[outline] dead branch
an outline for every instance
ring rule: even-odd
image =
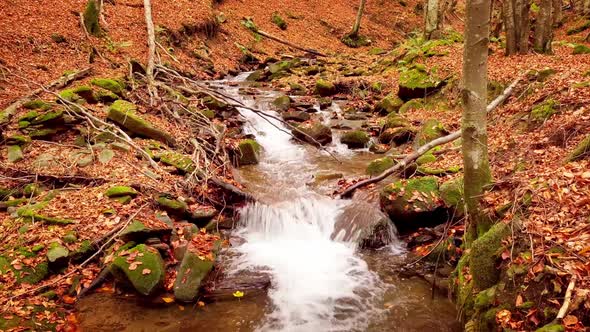
[[[262,30],[256,29],[255,33],[257,33],[262,36],[266,37],[272,40],[283,44],[296,49],[312,54],[319,56],[325,57],[326,55],[316,50],[303,47],[296,45],[288,41],[281,39]]]
[[[150,105],[154,105],[154,99],[157,95],[154,85],[154,77],[155,57],[156,49],[155,32],[154,25],[152,17],[151,4],[151,0],[144,0],[144,6],[145,18],[147,27],[148,43],[148,59],[146,71],[148,90],[150,94]]]
[[[388,177],[393,174],[404,170],[415,160],[433,148],[437,146],[451,142],[461,137],[461,130],[457,130],[457,131],[429,142],[418,148],[415,152],[408,155],[401,161],[378,176],[357,182],[342,192],[339,196],[343,198],[348,198],[353,194],[356,189],[378,182]],[[511,94],[516,85],[521,81],[522,77],[519,77],[506,88],[503,93],[496,98],[487,106],[486,111],[490,112],[503,103]]]
[[[563,305],[561,307],[557,315],[556,320],[562,320],[566,315],[568,311],[571,301],[572,292],[574,288],[577,279],[576,275],[572,275],[572,276],[568,285],[565,296]]]
[[[91,72],[91,68],[90,67],[83,69],[67,75],[65,75],[56,80],[55,80],[44,86],[37,83],[35,83],[41,86],[41,87],[32,91],[28,94],[17,100],[4,109],[3,113],[8,117],[11,117],[16,111],[20,107],[24,104],[29,101],[35,96],[40,94],[48,90],[62,88],[66,86],[72,82],[80,79],[86,76]],[[21,76],[16,75],[17,77],[22,78]]]

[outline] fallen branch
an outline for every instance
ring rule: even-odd
[[[146,26],[147,24],[148,59],[146,71],[148,90],[150,97],[150,105],[154,105],[154,98],[158,97],[154,85],[154,80],[155,54],[156,50],[155,31],[154,25],[152,17],[151,4],[151,0],[144,0],[144,7]]]
[[[386,170],[378,176],[357,182],[342,192],[339,196],[343,198],[350,198],[356,189],[378,182],[397,172],[403,171],[415,160],[433,148],[437,146],[451,142],[461,137],[461,130],[458,130],[450,134],[431,141],[420,147],[414,152],[408,155],[398,163],[392,167]],[[504,92],[491,102],[486,108],[486,112],[490,112],[500,105],[511,95],[514,88],[520,81],[523,77],[519,77],[504,90]]]
[[[56,80],[51,82],[45,86],[41,85],[41,87],[32,91],[25,96],[17,100],[4,109],[3,114],[8,118],[12,116],[16,111],[20,107],[24,104],[29,101],[35,96],[43,92],[56,88],[62,88],[66,86],[72,82],[80,79],[86,76],[91,72],[91,68],[89,67],[64,76],[63,76]]]
[[[557,315],[556,320],[562,320],[566,315],[568,311],[571,301],[572,292],[574,288],[577,279],[576,275],[572,275],[572,276],[568,285],[565,296],[563,305],[561,307]]]
[[[258,29],[256,29],[255,33],[257,33],[262,36],[266,37],[270,39],[288,46],[305,52],[319,56],[325,57],[326,55],[316,50],[298,46],[288,41],[281,39],[266,32]]]

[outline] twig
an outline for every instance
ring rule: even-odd
[[[145,18],[147,29],[148,41],[148,60],[147,65],[146,72],[148,87],[148,91],[150,95],[150,105],[154,105],[154,100],[157,96],[157,92],[154,86],[154,79],[155,55],[156,51],[155,30],[153,21],[152,17],[151,6],[151,0],[144,0],[144,6]]]
[[[358,182],[349,187],[340,194],[340,197],[347,198],[351,196],[356,189],[378,182],[399,171],[403,171],[409,164],[433,148],[437,146],[451,142],[461,137],[461,130],[457,130],[457,131],[429,142],[417,149],[415,152],[408,155],[401,161],[378,176],[364,180]],[[509,97],[517,84],[521,81],[522,77],[521,76],[508,86],[500,96],[499,96],[487,106],[486,111],[491,112]]]
[[[87,29],[86,30],[86,25],[84,23],[84,17],[82,12],[79,13],[80,24],[83,31],[85,35],[86,39],[90,40],[90,36]]]
[[[561,320],[564,318],[568,311],[571,301],[572,292],[574,288],[577,279],[576,275],[572,275],[565,294],[564,302],[559,311],[557,315],[556,320]]]
[[[105,247],[111,243],[139,213],[139,212],[150,203],[145,203],[133,214],[132,214],[119,230],[110,237],[96,252],[84,261],[77,266],[71,271],[65,274],[49,283],[40,286],[10,297],[7,301],[8,302],[27,294],[34,294],[43,289],[54,285],[72,275],[95,258],[99,254],[103,251]]]

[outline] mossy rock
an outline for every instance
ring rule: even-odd
[[[379,158],[374,160],[370,162],[368,166],[367,165],[366,174],[367,174],[371,176],[376,176],[382,173],[386,170],[394,166],[394,164],[395,164],[393,159],[389,157],[382,157],[384,158]]]
[[[430,150],[418,158],[415,161],[417,165],[421,166],[426,164],[435,162],[436,160],[436,156],[434,155],[432,150]]]
[[[291,104],[291,98],[288,96],[283,95],[276,98],[272,103],[276,108],[279,112],[287,111],[290,108]]]
[[[404,113],[410,110],[415,109],[420,109],[424,107],[424,104],[422,100],[420,99],[413,99],[406,102],[400,107],[399,112],[400,113]]]
[[[320,109],[320,110],[324,110],[328,108],[332,105],[332,101],[333,102],[331,98],[327,98],[323,97],[322,98],[318,98],[318,101],[317,99]]]
[[[438,180],[436,177],[421,177],[408,180],[399,180],[383,188],[380,195],[380,201],[382,209],[387,213],[394,222],[400,231],[407,231],[431,225],[437,225],[447,220],[446,211],[441,211],[442,206],[439,189]]]
[[[37,184],[33,183],[32,183],[25,185],[25,187],[23,189],[23,195],[26,197],[33,197],[37,196],[41,193],[41,189],[40,188]]]
[[[24,108],[32,110],[37,110],[44,111],[49,110],[52,106],[53,105],[49,103],[39,99],[35,99],[24,103],[23,106]]]
[[[303,96],[307,94],[307,89],[302,85],[297,83],[291,82],[289,82],[290,92],[290,94],[294,95]]]
[[[263,81],[266,79],[266,76],[264,71],[262,70],[255,70],[246,77],[246,81],[250,82]]]
[[[393,94],[389,94],[380,101],[375,105],[374,111],[382,115],[386,115],[392,113],[397,113],[405,102],[397,96]]]
[[[7,147],[7,158],[10,163],[15,163],[20,161],[23,160],[24,156],[21,147],[18,145],[11,145]]]
[[[463,214],[464,208],[463,178],[460,176],[454,179],[449,180],[440,185],[440,194],[441,198],[447,207],[454,209],[456,216]]]
[[[60,130],[56,128],[44,128],[36,130],[35,130],[29,133],[30,138],[34,140],[37,140],[48,139],[57,134]]]
[[[586,30],[590,28],[590,20],[588,20],[584,22],[584,23],[580,25],[567,30],[567,35],[572,35],[577,34]]]
[[[177,277],[174,286],[174,295],[176,299],[182,302],[192,302],[196,300],[202,282],[213,268],[214,262],[200,256],[196,253],[192,251],[190,246],[189,246],[178,269]]]
[[[19,118],[19,122],[23,121],[30,122],[38,116],[39,116],[39,112],[38,112],[34,110],[26,113],[21,117]]]
[[[543,122],[549,119],[550,117],[558,112],[557,108],[560,104],[558,102],[552,99],[547,99],[543,102],[533,107],[530,116],[531,121],[536,122]]]
[[[124,92],[125,88],[125,84],[122,81],[114,79],[106,78],[95,78],[91,80],[91,84],[99,87],[109,91],[117,95],[121,96]]]
[[[134,197],[138,195],[138,192],[134,189],[128,186],[114,186],[110,188],[105,192],[106,197],[113,198],[125,196],[130,196]]]
[[[332,140],[332,133],[330,128],[326,126],[319,122],[314,122],[312,123],[305,123],[296,127],[297,128],[292,129],[292,133],[296,138],[314,145],[324,145],[329,144]]]
[[[17,210],[17,214],[18,216],[27,220],[37,221],[38,222],[42,221],[48,224],[55,225],[65,225],[77,223],[75,221],[71,220],[52,217],[47,216],[37,213],[37,210],[40,210],[45,205],[43,204],[39,207],[37,207],[38,204],[34,205],[29,205],[22,207]]]
[[[59,94],[59,98],[69,102],[81,104],[85,102],[91,103],[95,103],[96,101],[93,90],[88,86],[78,86],[78,87],[62,90]]]
[[[5,144],[8,145],[14,145],[23,146],[30,143],[31,142],[31,138],[25,135],[13,135],[7,138],[6,139]]]
[[[318,79],[316,82],[315,89],[315,93],[323,97],[325,97],[333,95],[337,93],[335,85],[331,82],[322,79]]]
[[[107,117],[110,120],[122,126],[129,131],[134,134],[145,137],[154,139],[171,145],[175,145],[175,139],[167,133],[154,127],[153,125],[136,113],[137,107],[132,103],[122,100],[117,100],[109,107]]]
[[[350,34],[350,33],[345,35],[341,38],[341,42],[347,46],[351,48],[357,48],[367,46],[371,44],[371,40],[365,36],[364,35],[356,34]]]
[[[574,46],[573,53],[574,55],[585,54],[590,54],[590,47],[587,46],[582,44],[578,44]]]
[[[76,242],[77,242],[78,239],[76,234],[74,231],[70,231],[66,233],[62,239],[63,242],[68,244],[72,244]]]
[[[21,283],[32,284],[36,284],[40,282],[46,278],[49,274],[49,263],[45,261],[40,263],[35,266],[24,266],[20,271],[15,271],[16,279],[17,277],[17,282]]]
[[[69,250],[65,247],[58,243],[54,242],[49,245],[49,248],[46,254],[49,265],[51,269],[61,268],[67,264],[69,255]]]
[[[568,162],[576,161],[586,157],[590,156],[590,135],[589,135],[581,141],[574,149],[570,154],[567,159]]]
[[[422,146],[427,143],[435,139],[442,137],[448,133],[448,132],[444,127],[441,122],[435,119],[427,119],[423,124],[417,133],[414,142],[414,146],[417,147]]]
[[[95,93],[95,99],[99,102],[103,103],[104,104],[109,104],[119,99],[120,99],[118,95],[110,91],[103,89],[98,89]]]
[[[439,90],[445,83],[433,74],[428,72],[425,67],[417,65],[401,71],[399,81],[398,97],[405,101],[417,98],[423,98]]]
[[[288,111],[281,114],[281,117],[286,121],[304,122],[310,120],[311,118],[310,114],[304,111],[295,110],[293,111]]]
[[[78,263],[86,259],[91,256],[94,252],[95,247],[94,249],[92,242],[88,240],[83,240],[75,251],[71,253],[70,258],[72,262],[77,263]]]
[[[163,287],[165,275],[165,270],[164,261],[157,250],[144,244],[140,244],[129,250],[120,252],[110,265],[110,271],[118,282],[131,286],[139,293],[146,296],[154,295],[159,290]],[[135,258],[133,262],[128,262],[128,257],[135,254]],[[141,263],[139,266],[135,263]]]
[[[563,325],[562,324],[550,323],[534,331],[537,332],[565,332],[565,329]]]
[[[271,22],[273,23],[282,30],[286,30],[288,25],[287,24],[284,19],[280,16],[278,12],[273,12],[271,18]]]
[[[244,139],[239,142],[235,154],[236,162],[237,166],[251,165],[256,164],[259,162],[260,153],[262,148],[255,140],[251,139]]]
[[[479,290],[483,290],[493,286],[499,281],[500,271],[497,267],[497,260],[502,250],[502,242],[506,237],[510,235],[510,227],[503,223],[497,223],[491,227],[488,231],[478,238],[472,243],[470,265],[469,265],[475,289]]]
[[[233,109],[233,107],[227,103],[219,99],[215,98],[211,96],[204,96],[204,97],[200,99],[204,106],[208,108],[209,109],[218,111],[222,112],[225,111],[229,111]]]
[[[146,226],[146,223],[138,220],[134,220],[120,233],[119,237],[127,241],[135,241],[140,242],[153,237],[158,237],[165,236],[171,234],[171,230],[167,225],[162,225],[159,227]]]
[[[178,171],[184,174],[189,174],[196,170],[196,168],[192,160],[189,156],[172,151],[167,151],[160,154],[159,157],[160,161],[165,164],[170,166],[174,166]]]
[[[94,36],[100,36],[102,33],[99,22],[100,8],[100,3],[96,0],[88,0],[86,7],[83,13],[83,21],[86,31],[90,34]]]
[[[187,211],[188,207],[186,203],[176,199],[173,199],[165,195],[160,195],[156,200],[160,208],[172,215],[174,215],[183,218],[186,216]]]
[[[496,299],[496,286],[493,286],[489,288],[478,293],[475,298],[474,303],[474,308],[477,310],[483,310],[488,308],[493,305]]]
[[[379,142],[386,144],[394,144],[395,146],[399,146],[407,143],[413,140],[416,134],[416,130],[406,127],[400,127],[396,128],[390,128],[383,130],[379,136]]]
[[[556,73],[556,70],[555,70],[551,68],[547,67],[540,70],[534,70],[536,69],[529,70],[526,74],[528,79],[532,81],[544,82],[545,81],[550,77]]]
[[[37,116],[29,122],[33,125],[41,124],[43,125],[60,124],[64,122],[63,116],[64,114],[63,110],[59,110],[55,111],[50,111],[43,114],[41,114]]]
[[[369,143],[370,139],[369,135],[365,131],[359,130],[352,130],[344,133],[340,139],[341,143],[347,145],[348,148],[355,149],[365,148],[368,143]]]

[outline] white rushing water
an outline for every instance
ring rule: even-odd
[[[272,276],[272,288],[269,293],[272,305],[266,321],[261,323],[259,329],[265,331],[361,331],[366,329],[372,316],[380,312],[376,304],[383,294],[384,290],[378,277],[368,269],[366,262],[356,254],[356,244],[331,239],[336,219],[348,201],[332,199],[315,193],[306,188],[304,181],[299,181],[294,175],[314,168],[306,156],[305,147],[292,141],[287,129],[278,120],[267,121],[249,110],[240,110],[248,122],[247,132],[254,135],[263,148],[262,160],[257,168],[272,178],[272,202],[268,204],[255,203],[247,206],[240,212],[242,228],[237,233],[246,241],[235,249],[240,254],[234,266],[235,270],[251,269],[264,270]],[[266,109],[267,102],[251,100],[244,100],[245,104],[275,115],[274,111]],[[335,142],[332,147],[334,152],[339,150]],[[234,96],[241,99],[236,90]]]

